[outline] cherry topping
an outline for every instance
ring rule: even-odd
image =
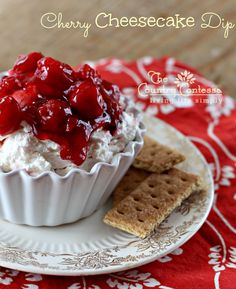
[[[40,106],[38,110],[41,127],[42,130],[56,132],[61,132],[65,131],[66,126],[67,116],[72,114],[69,106],[65,101],[54,99],[50,99],[52,100],[49,100],[41,106]]]
[[[67,118],[66,127],[66,132],[70,132],[74,130],[78,125],[79,121],[77,117],[75,116],[70,116]]]
[[[103,88],[107,95],[109,95],[109,96],[117,101],[119,101],[120,96],[120,92],[118,86],[107,81],[103,80],[102,83]]]
[[[80,83],[75,91],[73,91],[70,97],[70,103],[71,107],[75,109],[79,114],[82,118],[87,119],[95,118],[99,116],[103,113],[104,101],[102,97],[97,88],[91,81],[85,80],[86,81]]]
[[[75,79],[74,76],[74,72],[72,68],[68,65],[60,62],[50,57],[45,57],[41,59],[40,59],[37,64],[38,67],[35,72],[35,75],[37,79],[49,85],[54,86],[62,91],[68,89],[69,86],[73,83]]]
[[[96,84],[100,84],[102,80],[101,79],[97,72],[98,71],[96,71],[91,67],[87,64],[83,65],[77,73],[79,79],[84,80],[90,79],[91,80]]]
[[[70,144],[66,146],[62,146],[61,152],[61,156],[64,160],[65,159],[73,161],[76,165],[80,165],[86,157],[88,149],[88,145],[91,132],[91,126],[87,123],[80,120],[77,124],[76,128],[70,133],[69,134]]]
[[[5,76],[1,79],[0,84],[0,97],[3,97],[7,95],[12,93],[13,92],[18,89],[20,89],[21,85],[19,81],[15,77],[11,76]]]
[[[34,85],[30,85],[25,88],[20,90],[16,90],[12,95],[13,98],[18,102],[19,106],[23,109],[28,106],[32,105],[38,98],[39,97],[36,86]]]
[[[42,140],[52,140],[60,145],[60,153],[62,158],[73,161],[76,165],[80,165],[85,159],[87,154],[91,133],[100,128],[114,132],[120,119],[121,113],[121,108],[119,102],[120,93],[118,87],[106,81],[101,79],[100,75],[92,68],[86,64],[81,67],[79,71],[75,71],[68,65],[49,57],[44,57],[41,53],[33,52],[27,55],[20,56],[17,60],[12,70],[9,71],[9,76],[5,76],[0,81],[0,134],[5,135],[13,132],[18,129],[22,120],[26,121],[32,128],[32,130],[36,137]]]
[[[33,52],[26,55],[21,55],[17,58],[16,63],[15,63],[11,72],[18,73],[22,73],[31,72],[35,70],[37,66],[37,61],[43,57],[43,56],[41,53],[37,52]]]
[[[73,162],[77,165],[81,165],[81,164],[85,159],[87,154],[89,141],[92,129],[90,125],[84,121],[78,120],[76,126],[77,127],[74,127],[72,132],[68,132],[64,134],[59,135],[52,132],[50,132],[40,131],[37,135],[38,138],[42,140],[51,140],[59,144],[61,148],[60,154],[62,159],[64,159],[69,160]]]
[[[21,119],[21,114],[20,109],[16,101],[10,96],[4,96],[0,101],[0,134],[2,135],[6,135],[11,133],[18,129],[20,125]]]

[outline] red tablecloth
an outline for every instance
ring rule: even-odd
[[[132,97],[142,110],[153,116],[159,117],[177,128],[192,140],[199,148],[207,159],[214,175],[215,187],[215,202],[209,217],[203,226],[195,236],[180,248],[172,253],[154,262],[136,269],[116,274],[111,274],[92,277],[66,277],[44,276],[0,268],[0,288],[25,288],[34,289],[41,288],[96,289],[103,288],[132,289],[157,288],[164,289],[172,288],[179,289],[212,289],[231,289],[236,288],[236,177],[236,113],[235,104],[231,97],[220,94],[218,100],[214,104],[214,91],[189,93],[182,102],[173,95],[163,92],[164,98],[170,100],[160,103],[151,103],[149,96],[144,93],[139,93],[137,88],[140,83],[147,82],[153,87],[162,86],[161,82],[157,85],[157,74],[152,74],[153,84],[148,76],[148,71],[159,72],[162,79],[168,76],[169,82],[163,85],[180,90],[179,84],[184,82],[190,88],[214,88],[213,84],[209,82],[195,70],[171,58],[154,59],[146,57],[130,63],[116,59],[108,59],[99,61],[95,64],[103,77],[118,84],[124,93]]]

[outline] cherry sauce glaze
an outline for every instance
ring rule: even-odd
[[[82,164],[86,157],[88,149],[90,137],[93,132],[100,128],[108,130],[113,134],[116,130],[121,118],[122,109],[119,103],[120,92],[117,86],[101,79],[100,75],[87,64],[83,65],[78,71],[73,70],[70,66],[54,59],[50,57],[44,57],[41,53],[33,52],[26,55],[19,56],[13,68],[8,72],[8,76],[3,77],[0,82],[0,135],[7,135],[19,129],[22,121],[26,121],[30,125],[35,136],[41,140],[51,140],[60,145],[60,154],[62,159],[70,160],[77,165]]]

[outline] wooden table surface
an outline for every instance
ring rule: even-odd
[[[223,37],[223,29],[196,29],[189,28],[185,29],[165,28],[135,28],[131,27],[121,28],[110,27],[105,29],[91,28],[88,37],[84,38],[80,29],[46,29],[41,26],[40,19],[45,13],[52,12],[56,14],[61,12],[65,21],[76,20],[94,23],[95,16],[101,12],[112,13],[115,17],[147,16],[164,17],[171,16],[177,13],[184,17],[193,16],[199,22],[203,13],[212,11],[220,15],[226,20],[236,23],[236,0],[213,0],[205,1],[193,0],[189,1],[167,0],[163,1],[151,0],[92,0],[88,1],[80,0],[33,0],[0,0],[0,33],[1,37],[0,60],[0,70],[6,70],[14,63],[16,55],[33,51],[42,51],[45,55],[49,55],[74,65],[84,60],[92,60],[111,56],[128,59],[133,59],[147,55],[157,57],[168,55],[175,57],[197,68],[206,76],[215,82],[230,95],[236,97],[236,29],[231,30],[227,39]]]

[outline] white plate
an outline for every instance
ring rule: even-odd
[[[194,235],[204,222],[208,215],[213,201],[213,181],[207,164],[200,152],[187,138],[170,126],[159,120],[145,116],[144,122],[147,128],[147,134],[161,142],[177,149],[186,155],[187,160],[178,167],[188,171],[201,175],[207,185],[207,189],[205,193],[194,194],[170,215],[152,235],[143,240],[103,224],[102,219],[105,213],[111,206],[111,201],[91,216],[72,224],[55,227],[31,227],[11,224],[0,220],[0,265],[6,267],[23,271],[56,275],[88,275],[109,273],[136,267],[155,260],[177,248]]]

